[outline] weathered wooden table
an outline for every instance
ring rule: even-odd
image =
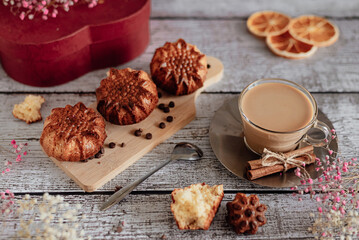
[[[29,193],[33,195],[41,195],[46,192],[63,195],[70,204],[81,202],[88,217],[83,223],[86,234],[98,239],[160,238],[164,235],[169,239],[225,239],[229,238],[252,239],[306,239],[314,236],[306,230],[314,221],[309,214],[315,207],[315,203],[307,196],[299,203],[290,189],[281,189],[260,187],[238,178],[225,169],[213,154],[209,142],[208,131],[212,116],[224,101],[238,94],[251,81],[262,78],[277,77],[292,80],[304,86],[314,94],[320,108],[332,121],[338,133],[340,150],[343,157],[353,157],[359,152],[359,46],[359,2],[327,0],[316,1],[306,0],[297,1],[265,0],[242,1],[228,0],[221,1],[211,0],[202,1],[184,0],[179,1],[153,0],[152,5],[151,32],[151,42],[145,53],[138,58],[118,68],[129,67],[149,71],[149,63],[156,47],[163,45],[167,41],[174,41],[181,37],[198,46],[204,53],[221,59],[225,67],[225,74],[223,80],[201,94],[197,101],[197,118],[188,125],[97,191],[92,193],[85,193],[52,162],[40,149],[39,140],[43,122],[28,125],[12,116],[13,105],[22,101],[28,93],[40,94],[47,99],[41,111],[44,117],[48,116],[52,108],[76,103],[81,101],[88,105],[96,100],[94,92],[100,81],[105,75],[106,69],[91,72],[71,83],[51,88],[39,88],[29,87],[18,83],[9,78],[1,68],[0,73],[0,101],[2,105],[0,112],[0,145],[7,147],[12,139],[29,143],[30,152],[26,160],[13,166],[12,171],[1,177],[0,190],[10,189],[19,196]],[[289,60],[275,56],[268,50],[263,41],[252,36],[246,29],[246,18],[254,11],[269,9],[281,11],[291,16],[306,14],[316,14],[325,16],[338,25],[341,31],[339,41],[329,48],[321,48],[312,58],[301,60]],[[225,196],[213,223],[208,231],[182,231],[178,230],[170,210],[171,192],[174,188],[183,187],[200,182],[224,185]],[[225,204],[232,199],[237,192],[258,195],[263,203],[268,205],[267,217],[268,221],[254,236],[237,236],[225,221],[226,209]],[[194,162],[179,161],[165,167],[135,189],[125,200],[108,211],[100,212],[97,207],[114,192],[115,186],[123,186],[139,177],[150,169],[168,158],[175,144],[182,141],[192,142],[203,148],[205,155],[202,161]],[[14,224],[0,232],[0,239],[8,238],[15,233]],[[113,229],[124,220],[123,232],[117,234]],[[2,162],[6,156],[1,156]]]

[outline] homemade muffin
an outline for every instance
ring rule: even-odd
[[[206,56],[199,51],[196,46],[187,43],[182,39],[180,39],[174,43],[166,42],[164,46],[156,50],[151,62],[150,66],[152,78],[153,80],[159,87],[168,92],[175,95],[184,95],[189,94],[195,91],[199,88],[203,86],[203,82],[205,81],[207,72],[207,63]]]
[[[171,195],[172,197],[171,210],[173,213],[179,229],[191,229],[193,230],[198,229],[202,229],[206,230],[209,229],[211,223],[216,213],[224,195],[223,189],[223,185],[216,185],[212,187],[203,183],[199,183],[197,184],[193,184],[190,186],[183,189],[175,189]]]
[[[237,193],[233,201],[227,203],[227,209],[228,211],[227,222],[234,227],[233,228],[238,235],[243,233],[248,234],[255,234],[260,226],[264,225],[267,221],[264,215],[266,210],[267,210],[267,206],[263,204],[260,204],[259,199],[257,195],[251,195],[248,197],[243,193]]]
[[[73,106],[68,105],[64,108],[57,108],[53,109],[50,115],[45,120],[42,134],[40,139],[40,143],[47,155],[55,158],[61,161],[77,161],[84,160],[95,155],[95,154],[99,152],[107,136],[105,130],[105,122],[103,118],[91,108],[87,108],[83,103],[80,102]]]
[[[42,96],[28,95],[23,102],[19,104],[15,104],[12,112],[14,117],[24,121],[29,124],[35,122],[42,120],[42,117],[40,112],[41,106],[45,101],[45,100]]]
[[[111,68],[108,73],[108,77],[102,80],[99,88],[96,89],[97,105],[97,109],[106,120],[114,124],[123,125],[127,125],[137,123],[143,120],[151,113],[158,103],[158,95],[156,86],[145,71],[138,71],[128,68],[119,70]]]

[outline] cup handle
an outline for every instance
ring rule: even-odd
[[[309,144],[314,146],[316,147],[320,147],[329,145],[332,139],[332,134],[329,126],[326,124],[318,120],[316,120],[316,121],[312,127],[313,128],[315,128],[319,130],[325,134],[325,138],[314,138],[306,134],[303,140]]]

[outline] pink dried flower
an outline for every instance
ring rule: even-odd
[[[9,7],[9,9],[14,15],[18,15],[21,20],[27,19],[32,20],[36,16],[40,16],[43,20],[47,20],[49,16],[55,18],[58,14],[58,9],[62,9],[66,12],[70,10],[70,6],[77,4],[87,4],[90,9],[98,5],[103,0],[80,0],[82,1],[74,0],[54,0],[48,1],[42,0],[44,1],[34,0],[11,0],[10,5],[8,0],[3,0],[3,5]]]

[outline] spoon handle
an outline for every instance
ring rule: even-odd
[[[101,211],[105,210],[111,207],[115,204],[119,202],[123,199],[131,192],[140,184],[149,177],[162,168],[171,162],[173,159],[171,158],[158,166],[154,169],[149,172],[145,175],[124,187],[112,195],[100,208]]]

